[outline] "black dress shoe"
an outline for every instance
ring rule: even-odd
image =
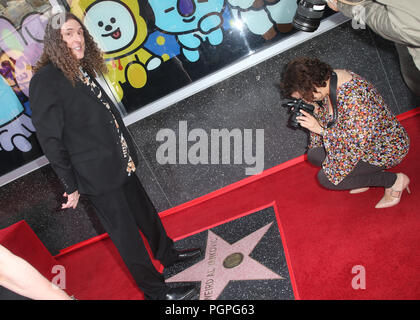
[[[198,298],[198,293],[199,295],[198,289],[193,285],[185,285],[187,286],[183,286],[174,288],[169,288],[166,294],[160,297],[153,298],[147,295],[145,295],[146,300],[191,300],[194,298]]]
[[[174,263],[182,262],[183,261],[187,261],[194,258],[201,256],[202,252],[203,251],[199,248],[192,248],[194,249],[189,249],[180,251],[176,251],[178,252],[178,256],[176,261]]]
[[[186,286],[178,287],[169,289],[164,298],[164,300],[192,300],[193,298],[197,298],[198,293],[198,289],[193,285],[188,285]]]

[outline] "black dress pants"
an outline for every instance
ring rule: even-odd
[[[395,173],[385,171],[383,167],[375,166],[363,161],[359,161],[351,172],[337,185],[330,182],[322,168],[318,173],[317,177],[320,184],[324,187],[331,190],[348,190],[366,187],[379,187],[390,188],[395,182],[397,177]],[[309,162],[316,166],[321,166],[326,156],[325,148],[321,147],[308,149],[307,158]]]
[[[147,240],[154,256],[158,260],[165,266],[167,266],[174,262],[177,258],[172,239],[168,237],[159,217],[157,212],[136,175],[134,173],[130,178],[127,184],[110,192],[96,196],[90,195],[88,197],[96,210],[98,217],[104,228],[109,235],[138,286],[145,294],[154,299],[161,299],[167,292],[168,288],[165,283],[163,276],[153,265],[139,231],[139,228]]]

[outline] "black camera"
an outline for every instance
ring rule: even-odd
[[[297,29],[303,31],[309,32],[313,32],[318,29],[321,20],[323,16],[327,1],[321,0],[298,0],[298,7],[295,15],[293,19],[293,26]]]
[[[283,104],[284,107],[289,107],[292,114],[289,120],[289,126],[296,129],[296,128],[300,127],[300,125],[296,118],[297,117],[302,115],[301,110],[303,110],[311,114],[313,114],[313,112],[315,108],[312,104],[308,104],[303,101],[304,100],[298,99],[292,99]]]

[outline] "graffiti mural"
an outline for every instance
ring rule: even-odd
[[[286,32],[291,31],[292,27],[291,23],[297,8],[297,1],[293,0],[227,0],[232,9],[232,11],[234,18],[244,23],[251,32],[255,34],[260,35],[266,40],[270,40],[276,36],[280,32]]]
[[[121,101],[127,111],[131,112],[223,67],[264,46],[264,41],[280,39],[282,34],[291,32],[292,27],[291,23],[297,7],[296,0],[73,0],[68,2],[71,11],[82,20],[104,53],[109,72],[105,77],[117,100]]]
[[[152,70],[158,67],[162,62],[160,57],[155,55],[144,47],[144,43],[147,38],[147,28],[145,20],[141,15],[137,0],[127,0],[119,1],[107,0],[103,1],[82,0],[78,1],[72,1],[72,11],[81,18],[87,28],[97,42],[104,55],[108,69],[107,79],[112,85],[116,97],[120,102],[123,96],[123,92],[121,85],[126,82],[134,88],[143,88],[147,81],[147,70]]]
[[[36,13],[31,13],[25,17],[18,30],[9,20],[4,17],[0,17],[0,47],[2,54],[0,57],[1,62],[0,97],[1,101],[0,116],[0,152],[9,151],[16,149],[22,152],[29,152],[32,148],[32,143],[28,140],[35,131],[30,118],[31,114],[27,97],[29,94],[29,83],[32,76],[32,68],[36,63],[42,52],[42,41],[47,20],[43,15]]]
[[[29,138],[35,130],[28,115],[24,113],[24,108],[17,97],[14,92],[5,79],[1,76],[0,83],[0,95],[2,103],[2,108],[0,108],[0,151],[11,151],[15,148],[25,153],[33,148],[27,138]]]
[[[167,1],[155,0],[148,0],[151,6],[154,14],[155,22],[157,28],[164,32],[175,35],[182,48],[182,53],[189,61],[194,62],[199,59],[199,53],[198,48],[204,41],[208,41],[211,45],[216,46],[220,44],[223,40],[223,33],[221,27],[223,23],[222,13],[225,5],[224,0],[210,0],[206,1],[194,0],[171,0]]]
[[[297,5],[296,0],[71,0],[61,1],[57,5],[65,3],[70,11],[81,19],[103,52],[108,71],[104,77],[115,98],[129,114],[138,109],[221,69],[295,32],[291,24]],[[44,31],[51,6],[48,1],[40,0],[37,10],[46,14],[42,14],[27,6],[7,6],[8,16],[0,16],[0,103],[0,175],[41,156],[42,152],[36,140],[32,123],[28,95],[29,82],[32,76],[32,69],[42,53]]]

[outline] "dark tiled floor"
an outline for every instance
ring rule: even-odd
[[[300,130],[292,130],[285,126],[289,117],[285,108],[281,107],[281,99],[277,87],[282,69],[290,59],[301,55],[315,56],[330,63],[334,68],[347,68],[365,77],[376,86],[389,104],[394,113],[399,114],[420,105],[420,99],[414,98],[402,81],[399,70],[397,54],[392,43],[377,36],[369,30],[353,30],[349,22],[259,64],[147,118],[130,125],[129,128],[138,146],[141,161],[138,173],[158,211],[162,211],[223,187],[247,177],[244,169],[250,166],[246,164],[220,164],[194,165],[190,164],[160,165],[156,159],[156,150],[163,143],[156,140],[156,134],[162,129],[167,128],[177,132],[180,121],[187,121],[188,129],[201,128],[210,136],[211,129],[252,129],[255,137],[255,129],[264,129],[264,169],[270,168],[305,153],[307,134]],[[24,218],[50,251],[55,254],[61,249],[92,237],[103,232],[94,215],[91,207],[84,200],[77,210],[63,212],[59,211],[62,190],[50,167],[46,166],[15,181],[1,188],[0,193],[0,228],[6,227]]]

